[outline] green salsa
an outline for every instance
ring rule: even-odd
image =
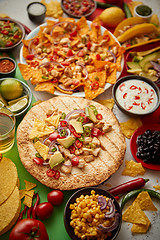
[[[148,6],[144,5],[139,5],[136,9],[136,11],[139,15],[144,16],[148,16],[152,13],[152,9]]]
[[[22,31],[17,24],[8,20],[7,21],[1,20],[0,23],[0,47],[10,47],[14,45],[18,42],[19,42],[22,37]]]

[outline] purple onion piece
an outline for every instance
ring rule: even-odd
[[[107,204],[106,199],[102,196],[98,196],[98,204],[100,205],[100,209],[103,210],[107,207]]]
[[[84,68],[86,73],[85,79],[88,79],[88,71],[85,65],[79,62],[76,64]]]
[[[77,113],[84,113],[84,110],[80,109],[76,109],[78,110],[74,110],[68,113],[65,118],[65,121],[68,121],[69,117],[74,114]]]
[[[115,220],[113,224],[111,226],[105,227],[101,224],[98,225],[97,229],[105,233],[108,232],[110,232],[114,230],[118,227],[120,220],[120,215],[121,214],[117,213],[115,215]]]
[[[109,208],[109,212],[106,212],[105,215],[106,218],[110,218],[114,217],[115,213],[115,206],[113,202],[115,200],[109,199],[108,202],[108,204],[107,204]]]
[[[44,139],[42,143],[45,144],[45,142],[50,138],[48,137]]]
[[[65,68],[63,65],[57,62],[53,61],[50,61],[43,63],[37,67],[39,68],[43,66],[51,64],[58,65],[63,68]]]
[[[63,87],[60,85],[57,86],[64,91],[69,92],[67,91],[72,92],[76,91],[73,89],[67,89]]]
[[[113,62],[116,63],[116,57],[114,53],[112,51],[108,50],[108,54],[109,52],[112,56],[114,60]]]
[[[160,64],[157,63],[153,61],[150,61],[150,62],[155,70],[158,72],[160,72]]]
[[[63,163],[63,165],[67,167],[71,167],[72,163],[71,165],[71,161],[67,161],[67,163]]]

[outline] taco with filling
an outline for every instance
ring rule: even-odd
[[[144,19],[137,17],[133,17],[124,20],[117,26],[114,32],[115,38],[116,36],[118,40],[122,45],[122,46],[128,49],[146,44],[160,40],[159,29],[158,27],[151,23],[147,23]]]

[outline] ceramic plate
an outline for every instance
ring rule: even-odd
[[[34,29],[31,33],[27,35],[26,40],[31,39],[37,35],[39,31],[41,26],[44,26],[48,24],[46,23],[43,24]],[[23,45],[20,51],[20,61],[22,64],[26,64],[25,58],[23,56]],[[72,94],[72,96],[85,97],[85,95],[84,91],[80,91],[82,92],[76,92]],[[123,69],[124,63],[124,56],[122,56],[121,65],[121,70],[122,68],[121,72],[117,72],[117,79],[118,79]],[[54,94],[57,95],[67,95],[57,90],[55,90]],[[104,90],[106,90],[112,86],[110,83],[106,83]],[[115,40],[119,44],[118,40],[115,37],[112,33],[110,33]],[[103,27],[101,27],[102,34],[105,30],[105,28]],[[87,22],[89,26],[91,25],[91,21],[87,21]]]

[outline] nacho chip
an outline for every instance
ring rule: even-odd
[[[25,194],[26,195],[30,197],[33,198],[34,194],[34,190],[33,189],[28,191],[26,189]]]
[[[131,206],[129,206],[123,214],[122,216],[122,220],[128,222],[133,223],[146,225],[148,224],[148,220],[149,220],[145,214],[141,209],[138,203],[137,202],[133,202]]]
[[[44,160],[46,160],[48,156],[49,148],[49,147],[39,141],[38,141],[34,143],[34,146],[37,151],[41,156]]]
[[[134,176],[140,175],[144,175],[146,171],[143,167],[141,163],[138,163],[132,160],[128,161],[127,159],[125,162],[125,166],[126,164],[124,171],[123,169],[122,175],[136,177]]]
[[[132,229],[131,227],[131,232],[136,233],[146,233],[148,230],[151,223],[149,219],[146,217],[145,216],[147,223],[145,225],[141,224],[133,224]]]
[[[112,84],[114,84],[115,83],[117,78],[116,79],[116,74],[117,72],[115,68],[109,76],[107,76],[107,81],[105,82]]]
[[[24,79],[24,80],[28,80],[32,77],[33,73],[30,65],[29,65],[18,63],[18,66]]]
[[[52,128],[47,126],[45,122],[38,119],[35,119],[33,128],[32,129],[29,136],[30,139],[34,139],[35,137],[40,138],[38,137],[42,137],[53,132],[53,129]]]
[[[57,114],[58,115],[52,115],[52,116],[45,119],[45,121],[48,125],[48,123],[56,127],[58,127],[59,122],[61,115]]]
[[[112,99],[98,100],[96,101],[103,105],[107,107],[112,110],[114,105],[114,100],[112,97]]]
[[[56,1],[50,0],[51,1],[47,3],[45,0],[41,0],[41,4],[42,2],[46,7],[46,16],[48,17],[59,18],[57,17],[62,16],[63,12],[63,10],[62,10],[60,2]]]
[[[157,185],[152,187],[156,189],[154,190],[160,190],[160,185]]]
[[[24,205],[28,206],[30,208],[32,205],[32,197],[31,197],[27,195],[25,195],[24,202],[23,200]]]
[[[88,25],[87,22],[86,18],[84,17],[83,17],[79,19],[77,23],[77,24],[79,27],[79,33],[81,36],[89,32],[89,30],[90,30]]]
[[[121,128],[123,133],[125,136],[125,137],[130,138],[131,138],[131,137],[135,131],[137,129],[143,125],[141,119],[137,118],[131,118],[126,122],[124,122],[120,123]]]
[[[138,203],[141,209],[144,210],[157,211],[157,208],[155,207],[149,194],[147,191],[141,191],[143,192],[139,193],[137,197],[134,201]]]
[[[93,99],[97,97],[99,95],[104,92],[104,88],[99,88],[101,87],[97,88],[99,89],[93,90],[89,87],[86,85],[88,84],[84,85],[85,97],[88,99]]]
[[[30,182],[26,180],[24,180],[25,184],[25,189],[28,191],[36,187],[37,185],[34,183]]]
[[[20,191],[19,189],[20,199],[21,199],[25,197],[26,189],[21,189]]]
[[[34,90],[37,91],[44,91],[48,92],[52,94],[54,94],[55,88],[53,83],[49,82],[44,82],[40,83],[36,86]]]

